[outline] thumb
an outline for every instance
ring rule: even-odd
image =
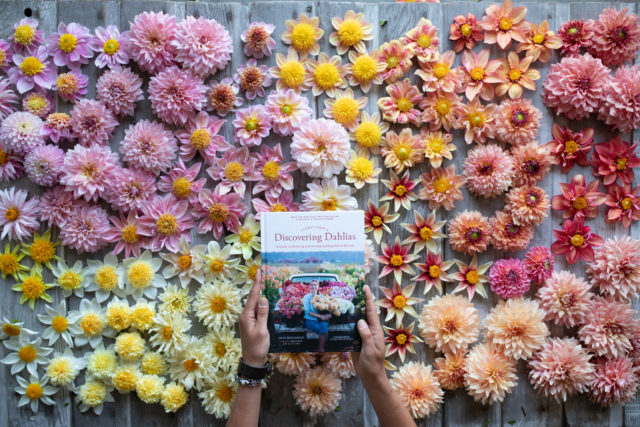
[[[259,329],[267,329],[267,322],[268,316],[269,306],[267,298],[263,297],[259,301],[257,309],[256,322],[256,327]]]
[[[363,343],[363,348],[369,346],[373,344],[373,337],[371,332],[365,320],[364,319],[360,319],[357,323],[358,330]]]

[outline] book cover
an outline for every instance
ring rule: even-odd
[[[363,211],[333,211],[329,212],[266,212],[261,214],[262,270],[263,292],[269,302],[270,353],[295,352],[330,352],[359,351],[361,344],[356,326],[357,320],[364,316],[364,256],[365,240]]]

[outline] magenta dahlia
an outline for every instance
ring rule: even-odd
[[[506,299],[519,297],[523,295],[529,290],[530,284],[530,279],[521,261],[512,257],[507,259],[500,259],[494,262],[489,272],[489,281],[492,291],[502,298]]]
[[[617,9],[607,8],[599,15],[599,19],[593,22],[593,32],[588,49],[589,53],[595,57],[601,59],[603,63],[608,66],[617,66],[625,62],[634,60],[640,47],[640,24],[638,16],[634,13],[629,13],[629,8],[624,8],[619,11]]]
[[[634,173],[633,169],[640,166],[640,157],[636,154],[637,142],[633,143],[621,140],[619,136],[617,135],[608,141],[596,144],[594,148],[595,151],[591,158],[591,164],[594,176],[601,177],[605,186],[613,184],[618,178],[624,184],[631,184],[634,180]]]
[[[72,129],[73,135],[77,138],[79,143],[85,146],[96,144],[101,144],[106,145],[118,123],[116,119],[109,109],[101,102],[89,99],[84,99],[76,103],[71,113],[71,119],[70,124]]]
[[[73,210],[60,229],[60,238],[63,246],[74,249],[79,253],[92,253],[102,248],[108,244],[106,237],[109,227],[107,212],[99,206],[84,203],[83,205]]]
[[[202,81],[188,72],[177,67],[173,66],[163,70],[150,79],[148,90],[153,112],[164,121],[173,125],[184,125],[195,113],[203,108],[206,102],[205,94],[207,90]]]
[[[96,84],[96,96],[98,100],[104,103],[107,108],[111,110],[114,115],[122,117],[125,116],[133,116],[136,102],[143,100],[144,96],[141,87],[143,82],[141,78],[129,68],[123,68],[118,65],[103,73],[98,80]]]
[[[177,144],[172,132],[168,130],[159,122],[153,122],[146,120],[141,120],[127,129],[119,150],[122,155],[122,159],[130,165],[136,168],[142,169],[157,175],[169,169],[177,154]]]
[[[629,301],[640,293],[640,240],[632,239],[628,235],[606,240],[603,245],[596,249],[593,262],[587,264],[587,271],[591,278],[591,284],[603,295],[619,301]]]
[[[77,199],[83,197],[86,201],[97,201],[108,189],[114,174],[118,171],[119,162],[118,155],[110,150],[109,146],[103,146],[95,144],[88,147],[77,145],[66,153],[64,163],[62,176],[60,182],[66,187],[67,191],[71,191]]]
[[[24,162],[24,167],[28,177],[35,183],[41,186],[50,187],[58,184],[61,176],[65,157],[64,151],[57,146],[49,145],[43,145],[35,148],[26,155]]]
[[[167,67],[175,64],[175,48],[173,44],[178,26],[177,26],[175,16],[166,14],[162,11],[158,12],[145,12],[138,14],[130,24],[128,45],[131,57],[138,65],[140,69],[154,75]]]

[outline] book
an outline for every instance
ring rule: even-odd
[[[365,255],[364,211],[333,211],[329,212],[265,212],[261,214],[262,275],[263,293],[269,302],[268,326],[270,334],[270,353],[306,352],[335,352],[360,351],[361,343],[356,326],[357,321],[364,316],[365,306],[363,287],[365,283],[364,263]]]

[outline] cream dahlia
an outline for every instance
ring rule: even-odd
[[[444,394],[437,379],[433,373],[431,365],[427,366],[419,362],[408,362],[396,371],[390,380],[391,385],[393,389],[399,396],[401,401],[409,411],[414,420],[424,418],[431,414],[436,412],[443,399]]]
[[[473,397],[475,401],[480,401],[484,405],[502,401],[507,393],[515,387],[517,382],[517,369],[516,362],[494,347],[487,343],[483,343],[473,347],[467,356],[465,368],[466,372],[465,377],[465,386],[469,394]]]
[[[424,305],[419,320],[419,331],[426,344],[441,352],[450,353],[462,352],[466,351],[467,347],[478,339],[480,319],[478,312],[474,305],[462,296],[448,294],[432,298],[428,304]]]

